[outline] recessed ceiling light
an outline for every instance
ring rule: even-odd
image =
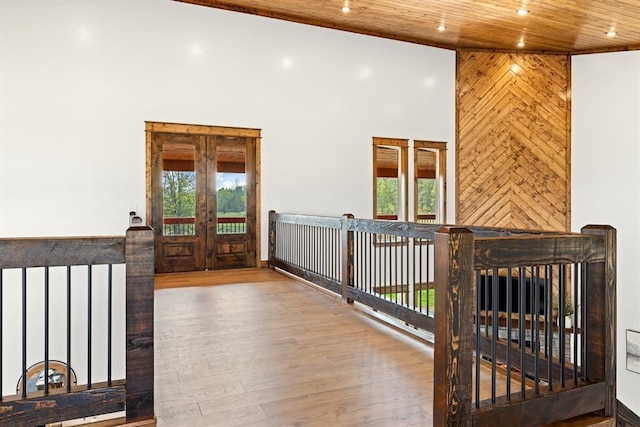
[[[519,48],[521,48],[525,47],[525,43],[524,40],[521,39],[517,44],[516,46]]]
[[[610,30],[605,33],[607,37],[612,38],[617,36],[619,34],[614,30]]]
[[[350,12],[349,1],[350,0],[345,0],[344,4],[342,8],[342,12],[345,13],[346,13]]]
[[[438,31],[442,31],[441,32],[446,30],[446,26],[443,24],[441,24],[437,27]]]
[[[527,15],[529,12],[529,10],[522,8],[520,10],[519,8],[516,12],[518,15],[523,16]]]

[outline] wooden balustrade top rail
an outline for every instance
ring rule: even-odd
[[[0,238],[0,269],[21,268],[52,266],[92,265],[101,264],[119,264],[125,262],[125,237],[58,237],[36,238]]]

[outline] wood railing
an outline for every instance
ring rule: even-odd
[[[452,228],[440,225],[357,219],[347,215],[337,218],[269,213],[269,261],[271,266],[284,270],[341,295],[345,302],[359,302],[435,335],[434,388],[434,425],[541,425],[596,411],[613,416],[615,411],[615,230],[609,227],[585,227],[580,234],[478,227]],[[489,381],[479,380],[489,371]]]
[[[11,325],[0,326],[0,384],[18,381],[18,395],[0,394],[0,425],[33,426],[117,412],[126,411],[126,422],[154,422],[154,365],[153,342],[154,303],[153,230],[148,227],[132,227],[121,237],[35,238],[0,238],[0,319],[12,321]],[[29,389],[30,379],[41,371],[41,381],[35,391]],[[113,378],[113,366],[121,366],[125,377]],[[119,325],[124,327],[120,334]]]

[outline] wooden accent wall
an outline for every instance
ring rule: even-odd
[[[566,231],[570,229],[570,58],[565,55],[524,54],[468,51],[459,51],[457,55],[457,74],[456,217],[456,223],[488,226]]]

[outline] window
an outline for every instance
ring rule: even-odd
[[[406,196],[407,192],[408,172],[408,140],[404,139],[383,138],[373,137],[373,152],[374,178],[373,187],[374,191],[373,198],[373,210],[375,219],[394,220],[404,221],[408,219],[408,201]]]
[[[446,143],[414,140],[414,166],[413,170],[414,182],[414,222],[446,224]]]
[[[385,220],[394,220],[441,224],[446,223],[446,143],[417,140],[413,140],[413,165],[409,168],[408,154],[409,140],[403,139],[373,137],[373,206],[374,218]],[[413,187],[412,216],[409,215],[409,177],[413,177],[412,183]]]

